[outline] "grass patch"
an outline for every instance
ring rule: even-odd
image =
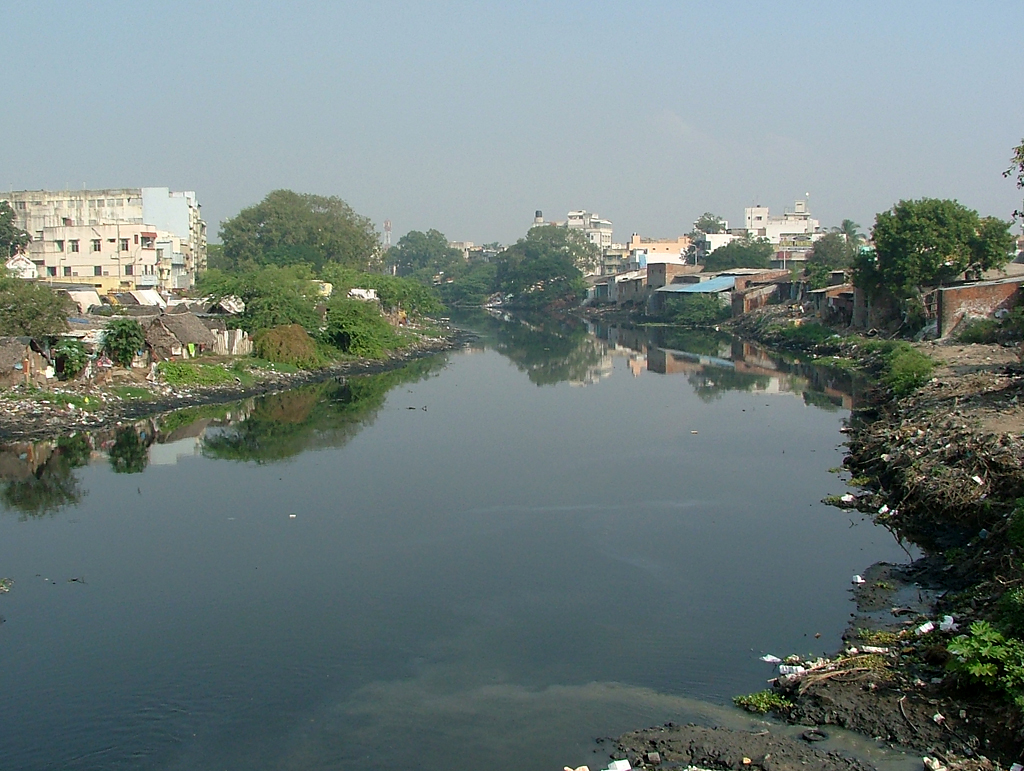
[[[885,647],[893,645],[899,641],[899,636],[896,632],[877,630],[871,630],[863,628],[858,630],[858,638],[863,644],[871,646]]]
[[[823,325],[814,323],[796,325],[778,326],[775,330],[785,343],[802,347],[819,345],[833,338],[841,338],[833,330]]]
[[[773,710],[786,709],[793,706],[789,699],[771,690],[764,690],[759,692],[733,697],[734,704],[749,712],[760,714],[765,714]]]
[[[216,365],[197,364],[188,362],[165,361],[158,365],[157,370],[166,383],[173,386],[198,386],[217,385],[233,381],[236,376],[223,367]]]
[[[17,400],[29,400],[54,404],[62,406],[73,405],[77,409],[88,410],[95,410],[102,406],[102,399],[96,396],[81,396],[73,394],[59,393],[36,390],[29,390],[21,394],[10,394],[9,398]]]

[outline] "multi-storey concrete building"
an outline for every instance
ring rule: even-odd
[[[747,207],[745,211],[745,227],[750,236],[766,238],[771,243],[778,244],[783,241],[801,237],[809,240],[819,227],[819,222],[811,217],[805,200],[799,200],[795,202],[793,211],[787,211],[780,217],[771,217],[768,207],[761,206]]]
[[[164,188],[121,188],[113,189],[70,191],[17,191],[0,195],[14,210],[16,224],[33,238],[27,251],[41,279],[82,283],[83,278],[106,291],[123,288],[158,287],[166,290],[191,288],[197,272],[206,268],[206,228],[194,192],[177,192]]]

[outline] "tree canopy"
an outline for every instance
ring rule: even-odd
[[[0,199],[0,259],[5,260],[25,250],[31,239],[28,233],[16,226],[14,220],[15,214],[8,201]]]
[[[1024,139],[1020,145],[1014,147],[1010,165],[1004,173],[1004,177],[1016,177],[1016,184],[1018,189],[1024,189]],[[1024,217],[1024,206],[1013,212],[1013,218],[1019,218]]]
[[[875,290],[884,289],[898,298],[913,297],[921,287],[934,286],[953,280],[966,271],[977,272],[1003,266],[1007,262],[1013,242],[1008,223],[992,217],[980,218],[977,212],[953,200],[923,198],[918,200],[902,200],[890,209],[877,215],[872,234],[876,254],[859,256],[855,265],[855,282],[864,289]]]
[[[705,212],[695,221],[694,226],[695,231],[699,231],[706,234],[713,234],[725,232],[725,220],[719,216],[709,212]]]
[[[0,335],[28,336],[37,338],[61,334],[68,330],[67,317],[74,306],[66,295],[56,293],[45,285],[30,281],[5,276],[0,278]]]
[[[370,220],[358,214],[340,198],[296,193],[290,190],[277,190],[268,194],[260,203],[244,209],[235,217],[223,222],[220,231],[225,267],[310,264],[317,269],[331,263],[364,270],[379,261],[380,251],[378,236]]]
[[[576,303],[585,295],[586,289],[578,263],[595,249],[580,231],[546,225],[532,227],[527,236],[501,252],[496,259],[496,282],[500,290],[511,297],[510,304],[535,309]]]
[[[859,243],[850,239],[842,232],[836,231],[827,234],[814,242],[808,260],[811,264],[820,266],[830,269],[837,269],[851,266],[859,250]]]
[[[768,268],[774,250],[768,239],[746,236],[730,242],[716,249],[704,258],[705,270],[709,272],[741,267],[748,268]]]
[[[424,233],[419,231],[412,231],[401,237],[396,245],[389,250],[385,256],[386,265],[394,267],[398,276],[414,276],[429,284],[435,276],[453,273],[465,261],[460,250],[450,247],[444,234],[433,228]]]

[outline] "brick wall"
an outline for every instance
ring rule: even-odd
[[[949,335],[966,316],[989,317],[997,310],[1011,308],[1016,304],[1024,276],[987,282],[981,282],[954,287],[945,287],[937,290],[938,301],[937,306],[938,334],[940,338]]]

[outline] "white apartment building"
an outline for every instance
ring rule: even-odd
[[[584,210],[568,211],[566,227],[570,229],[583,230],[589,241],[602,249],[610,248],[613,242],[612,238],[613,230],[611,221],[600,218],[598,214],[588,212]]]
[[[166,290],[191,288],[197,272],[206,268],[206,229],[194,191],[178,192],[159,187],[67,191],[18,191],[0,194],[13,208],[17,226],[27,231],[32,240],[27,251],[41,278],[69,281],[75,277],[118,278],[120,287],[159,287]],[[152,274],[136,272],[151,265],[157,265]],[[105,290],[113,282],[102,282]]]
[[[783,241],[796,241],[811,240],[811,236],[819,229],[819,221],[810,217],[806,200],[796,200],[792,211],[786,210],[781,217],[771,217],[768,207],[761,206],[747,207],[745,211],[745,227],[751,237],[765,238],[773,244],[779,244]]]

